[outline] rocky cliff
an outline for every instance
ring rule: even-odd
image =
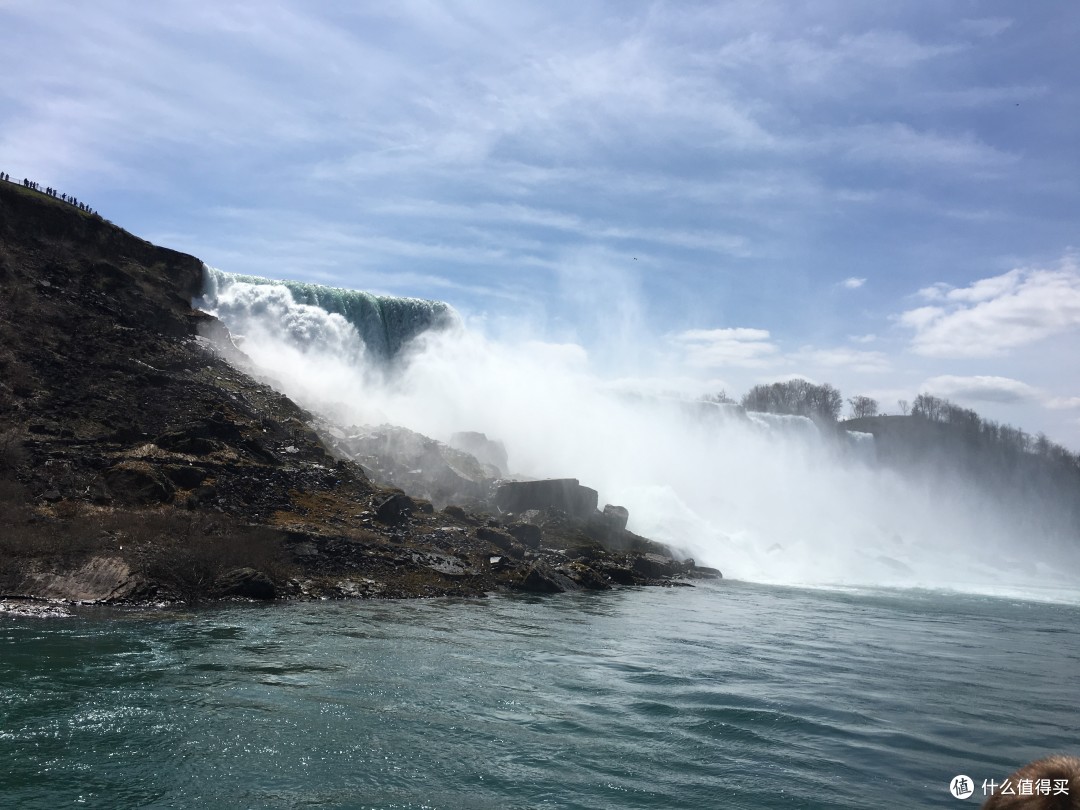
[[[695,572],[692,564],[676,562],[663,549],[600,521],[562,520],[559,515],[494,516],[450,506],[437,513],[430,502],[372,484],[360,465],[329,451],[312,428],[312,415],[242,371],[223,325],[189,305],[202,288],[203,263],[191,256],[154,246],[101,219],[40,193],[0,181],[0,595],[93,601],[356,596],[477,595],[501,588],[552,591],[654,582]],[[608,551],[613,531],[621,551]]]

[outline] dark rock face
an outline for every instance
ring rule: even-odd
[[[381,522],[393,524],[400,523],[408,518],[414,508],[414,504],[411,498],[402,493],[391,493],[374,501],[376,518]]]
[[[119,502],[129,505],[147,505],[171,502],[175,493],[174,487],[161,473],[145,462],[125,461],[111,468],[103,474],[104,481],[112,497]]]
[[[176,486],[185,489],[192,489],[199,486],[208,477],[208,471],[199,467],[189,466],[174,465],[164,467],[163,471],[166,477]]]
[[[537,562],[525,573],[516,586],[520,590],[533,593],[559,593],[569,591],[581,590],[582,586],[563,574],[543,563]]]
[[[616,561],[607,560],[602,562],[597,566],[598,570],[612,582],[617,584],[626,586],[639,584],[642,580],[642,576],[634,571],[631,567]]]
[[[620,531],[625,530],[628,522],[629,514],[628,510],[622,506],[618,506],[607,504],[603,510],[603,515],[610,528],[616,531]]]
[[[574,518],[585,518],[596,512],[598,501],[598,493],[591,488],[582,486],[577,479],[546,479],[535,481],[510,482],[499,485],[495,500],[499,509],[505,512],[517,513],[529,510],[559,510]]]
[[[658,578],[676,575],[681,572],[682,568],[681,564],[672,558],[652,553],[645,553],[635,558],[633,564],[634,570],[650,578]]]
[[[277,588],[271,579],[265,574],[250,567],[244,567],[231,570],[220,577],[217,584],[220,594],[225,597],[235,597],[266,601],[275,599],[277,595]]]
[[[507,531],[516,539],[525,546],[532,549],[540,548],[543,536],[542,530],[538,526],[528,523],[514,523],[506,527]]]
[[[581,588],[589,590],[608,590],[612,587],[610,579],[602,571],[595,567],[577,562],[572,562],[561,568],[559,572],[571,579]]]
[[[723,579],[721,571],[715,568],[693,565],[688,573],[694,578],[711,579]]]
[[[515,546],[515,539],[513,535],[494,528],[486,527],[479,527],[476,531],[476,535],[479,539],[492,544],[504,551],[509,551]]]
[[[187,499],[186,504],[189,509],[199,509],[208,507],[216,503],[218,498],[218,488],[209,484],[195,487]]]

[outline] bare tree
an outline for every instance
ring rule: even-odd
[[[860,395],[848,400],[851,410],[852,418],[861,418],[878,416],[878,402],[874,399],[867,396]]]
[[[843,401],[840,391],[828,384],[817,385],[801,379],[794,379],[789,381],[754,386],[742,399],[742,406],[749,411],[754,411],[798,415],[835,422],[838,418],[842,409]]]
[[[943,421],[945,417],[946,408],[949,404],[946,400],[925,393],[916,396],[911,411],[912,415],[921,417],[931,421]]]

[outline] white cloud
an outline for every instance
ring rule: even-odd
[[[983,402],[1012,403],[1040,399],[1040,393],[1036,388],[1014,379],[997,376],[965,376],[944,375],[926,379],[920,390],[947,398]]]
[[[826,93],[834,93],[866,81],[877,72],[912,68],[918,64],[960,50],[962,45],[929,45],[919,42],[902,32],[893,30],[873,30],[855,34],[843,34],[831,37],[818,35],[790,38],[758,31],[730,40],[708,56],[708,64],[716,69],[735,71],[748,68],[764,73],[773,79]]]
[[[1025,345],[1080,329],[1080,270],[1074,257],[1067,257],[1054,269],[1016,269],[1002,275],[979,280],[962,289],[940,284],[918,291],[922,297],[935,301],[935,305],[920,307],[903,312],[898,318],[899,322],[914,331],[912,350],[924,356],[961,358],[998,356]]]
[[[1023,279],[1023,270],[1015,269],[1001,275],[979,280],[964,288],[955,288],[950,285],[940,282],[918,291],[919,296],[932,301],[949,301],[974,303],[993,299],[1014,291]]]
[[[839,285],[847,289],[857,289],[863,286],[866,282],[866,278],[849,277],[841,282]]]
[[[692,366],[706,368],[727,366],[760,367],[771,364],[776,358],[778,347],[769,340],[771,334],[767,330],[748,328],[721,328],[709,330],[687,330],[670,337],[671,341],[685,353],[686,362]]]
[[[1055,410],[1064,410],[1076,408],[1080,408],[1080,397],[1050,397],[1044,403],[1045,407]]]

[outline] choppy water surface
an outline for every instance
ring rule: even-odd
[[[501,597],[469,602],[329,603],[217,609],[187,614],[88,612],[67,621],[0,618],[0,802],[4,807],[303,807],[412,808],[959,807],[945,788],[951,776],[996,777],[1049,750],[1077,750],[1080,710],[1074,681],[1080,669],[1080,608],[1074,605],[922,592],[838,592],[772,588],[727,582],[694,589],[644,589],[539,599]]]

